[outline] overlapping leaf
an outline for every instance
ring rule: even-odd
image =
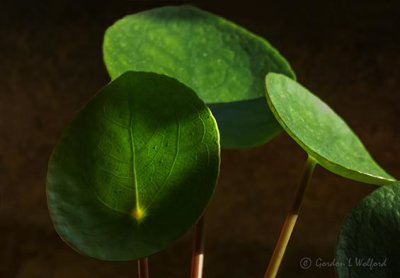
[[[295,78],[294,74],[286,60],[265,40],[222,18],[191,6],[176,6],[159,8],[124,17],[108,29],[105,35],[103,48],[105,65],[113,79],[128,70],[135,70],[161,73],[176,78],[193,89],[211,108],[217,120],[221,134],[221,145],[227,148],[255,146],[266,142],[282,131],[265,103],[264,92],[264,79],[266,72],[279,72]]]
[[[127,72],[102,89],[78,115],[66,130],[58,143],[50,160],[47,179],[48,187],[48,206],[57,232],[71,246],[86,255],[105,260],[130,260],[150,255],[167,247],[193,225],[205,208],[213,192],[219,169],[219,136],[215,120],[210,111],[191,89],[172,78],[152,73]]]

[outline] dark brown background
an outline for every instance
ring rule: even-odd
[[[0,277],[37,278],[58,277],[136,277],[136,266],[134,262],[113,263],[97,261],[77,254],[60,240],[50,222],[46,205],[45,186],[46,166],[51,150],[62,131],[75,114],[101,86],[109,82],[102,60],[101,45],[104,29],[125,14],[173,2],[141,1],[54,1],[2,0],[0,6],[0,84]],[[320,96],[347,120],[379,163],[395,176],[400,177],[400,75],[399,2],[394,0],[382,1],[319,1],[315,0],[293,1],[246,1],[241,2],[223,1],[193,1],[199,6],[226,17],[269,39],[290,61],[300,81]],[[207,235],[206,278],[223,277],[245,278],[262,276],[293,194],[306,157],[303,151],[285,134],[266,145],[255,149],[223,152],[220,182],[214,199],[209,209]],[[320,258],[328,262],[333,259],[336,238],[343,218],[353,205],[375,187],[343,179],[318,168],[315,175],[281,270],[280,277],[335,277],[334,268],[301,270],[299,262],[301,257]],[[188,277],[191,241],[189,233],[170,249],[151,258],[151,278]]]

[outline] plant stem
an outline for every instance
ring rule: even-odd
[[[146,256],[145,258],[139,259],[138,262],[138,277],[141,278],[149,278],[148,262],[148,258]]]
[[[195,229],[194,240],[193,245],[192,258],[191,273],[190,277],[193,278],[202,278],[203,271],[204,253],[204,232],[205,216],[203,215],[198,221],[196,224]]]
[[[310,183],[312,176],[314,170],[316,165],[316,161],[312,157],[308,156],[307,160],[301,180],[294,200],[291,208],[286,218],[283,226],[278,240],[275,246],[275,248],[264,277],[265,278],[274,278],[276,277],[285,252],[292,233],[297,220],[298,216],[307,188]]]

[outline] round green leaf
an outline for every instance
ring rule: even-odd
[[[267,101],[273,113],[278,121],[289,135],[312,157],[322,166],[332,172],[347,178],[367,183],[376,184],[384,184],[394,180],[391,176],[386,173],[372,158],[359,139],[348,126],[343,119],[338,116],[330,107],[302,86],[295,81],[281,74],[269,73],[266,78],[267,92]]]
[[[381,187],[370,194],[359,203],[350,213],[344,222],[339,235],[336,253],[336,265],[338,276],[341,278],[353,277],[354,278],[366,278],[370,277],[379,278],[385,278],[400,277],[400,182],[395,182]]]
[[[227,148],[255,146],[264,143],[282,131],[265,103],[264,92],[264,79],[266,72],[279,72],[295,78],[294,74],[286,60],[265,40],[234,24],[222,18],[191,6],[176,6],[159,8],[127,16],[118,21],[107,30],[105,34],[103,48],[105,64],[111,77],[115,78],[127,70],[135,70],[161,73],[176,78],[193,89],[211,108],[217,120],[221,133],[221,142],[223,147]]]
[[[68,244],[82,253],[95,258],[107,260],[130,260],[150,255],[167,247],[191,227],[203,212],[213,192],[219,169],[219,136],[215,120],[210,111],[192,90],[172,78],[152,73],[134,72],[127,72],[102,89],[78,115],[63,134],[54,151],[49,164],[47,179],[48,201],[49,208],[54,225],[59,234]]]

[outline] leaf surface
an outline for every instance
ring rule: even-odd
[[[274,73],[269,73],[266,78],[267,94],[267,101],[273,113],[278,121],[289,135],[312,157],[323,167],[334,173],[350,179],[367,183],[381,185],[394,180],[391,176],[384,171],[373,159],[359,139],[340,116],[339,116],[325,103],[305,88],[295,81],[283,75]]]
[[[47,179],[48,203],[53,222],[58,233],[69,245],[86,255],[105,260],[131,260],[150,255],[167,247],[189,229],[202,214],[214,190],[219,169],[219,136],[215,120],[210,111],[192,90],[172,78],[152,73],[134,72],[127,72],[102,89],[77,116],[64,132],[54,151],[49,163]]]
[[[338,277],[343,278],[351,277],[356,278],[383,278],[400,277],[400,240],[399,236],[400,232],[400,182],[395,182],[379,188],[360,201],[357,205],[346,218],[342,226],[337,245],[336,256]]]
[[[264,92],[264,79],[266,72],[279,72],[295,78],[294,73],[285,59],[265,40],[253,34],[241,27],[220,17],[193,7],[186,6],[166,7],[158,8],[127,16],[113,24],[105,33],[103,49],[105,63],[112,80],[127,70],[133,70],[162,73],[175,78],[192,88],[212,109],[221,130],[221,138],[222,146],[226,148],[249,147],[262,144],[282,131],[265,103]],[[254,111],[244,113],[243,110]],[[252,127],[249,131],[249,122]]]

